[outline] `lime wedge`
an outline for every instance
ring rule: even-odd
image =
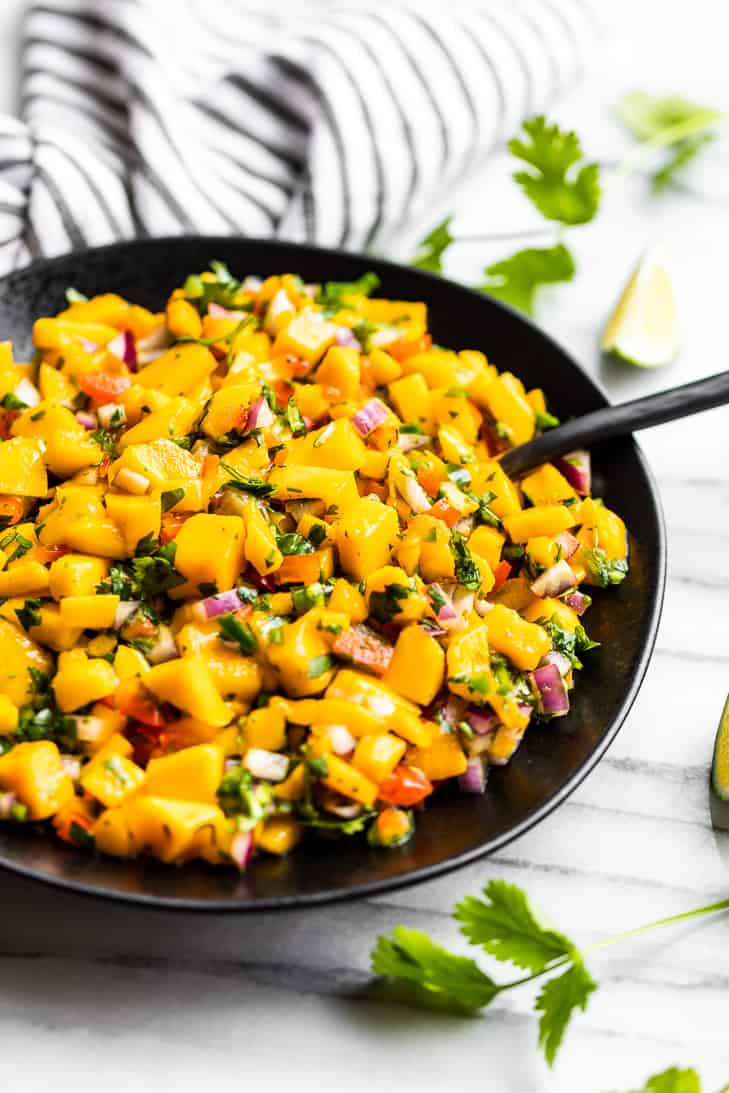
[[[655,256],[645,255],[637,264],[607,324],[602,339],[602,349],[629,364],[649,368],[669,364],[677,354],[680,342],[674,294],[667,270]]]
[[[723,709],[716,735],[711,773],[711,782],[713,791],[721,800],[729,801],[729,695]]]

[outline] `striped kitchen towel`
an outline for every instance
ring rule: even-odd
[[[184,233],[272,235],[353,249],[386,246],[389,234],[426,210],[517,127],[521,118],[545,108],[578,75],[595,28],[589,0],[511,0],[351,2],[252,0],[30,0],[23,26],[20,119],[0,117],[0,273],[35,258],[132,237]]]

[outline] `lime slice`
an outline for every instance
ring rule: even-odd
[[[722,800],[729,801],[729,695],[723,709],[716,735],[714,749],[711,774],[711,782],[714,793]]]
[[[649,368],[669,364],[677,354],[680,342],[674,294],[667,270],[655,256],[645,255],[636,266],[605,329],[602,340],[602,349],[629,364]]]

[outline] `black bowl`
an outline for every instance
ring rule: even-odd
[[[593,451],[595,493],[623,516],[630,530],[631,574],[619,588],[596,593],[588,618],[589,633],[602,647],[589,655],[568,716],[547,726],[530,729],[512,763],[491,772],[485,797],[464,796],[449,790],[438,793],[417,820],[416,834],[407,846],[391,852],[370,849],[360,837],[329,842],[311,837],[285,860],[263,856],[240,878],[231,870],[189,864],[176,869],[148,861],[123,862],[91,856],[31,830],[0,826],[0,864],[11,870],[76,891],[146,904],[177,908],[244,911],[307,905],[379,892],[436,876],[494,850],[526,831],[566,799],[606,750],[634,702],[652,651],[661,608],[665,574],[664,526],[656,489],[641,452],[632,440],[613,441]],[[212,258],[225,261],[237,275],[296,272],[309,281],[352,280],[371,268],[379,274],[384,297],[427,300],[434,340],[451,347],[482,349],[500,369],[511,369],[530,386],[543,386],[551,408],[562,418],[584,414],[607,403],[602,391],[563,350],[527,320],[492,299],[421,271],[361,256],[279,242],[204,237],[163,239],[113,245],[46,261],[0,280],[0,337],[13,340],[19,360],[31,353],[31,329],[35,317],[56,313],[65,303],[65,289],[70,285],[89,295],[110,290],[157,310],[188,273],[206,268]]]

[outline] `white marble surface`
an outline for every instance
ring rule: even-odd
[[[106,1091],[188,1089],[208,1085],[319,1090],[485,1088],[494,1093],[593,1093],[638,1087],[647,1074],[674,1063],[699,1066],[710,1091],[729,1079],[729,918],[676,928],[603,954],[590,963],[602,984],[586,1015],[576,1017],[553,1073],[538,1056],[529,994],[505,999],[482,1019],[464,1021],[342,998],[343,989],[360,981],[375,934],[400,922],[421,926],[448,943],[458,938],[447,914],[454,901],[497,875],[520,882],[557,923],[586,943],[611,932],[729,894],[729,836],[712,829],[707,782],[712,735],[729,682],[729,477],[729,409],[647,433],[642,441],[660,484],[669,534],[669,582],[657,650],[635,708],[607,757],[561,809],[501,853],[436,882],[371,900],[298,914],[236,918],[154,914],[70,897],[2,875],[3,910],[0,937],[0,1071],[5,1089],[80,1089],[91,1081]],[[622,183],[608,177],[603,211],[597,223],[574,233],[580,277],[545,300],[539,318],[620,400],[726,368],[727,262],[729,251],[729,153],[716,149],[686,191],[652,199],[640,176]],[[628,147],[608,111],[616,94],[633,86],[685,93],[729,109],[725,56],[729,16],[717,0],[696,0],[690,5],[621,0],[610,5],[607,40],[585,83],[558,109],[559,117],[577,126],[593,154],[614,163]],[[677,364],[658,374],[600,367],[596,336],[631,261],[649,241],[660,241],[674,264],[685,329],[685,348]],[[475,236],[530,226],[530,214],[506,181],[508,164],[503,160],[454,198],[459,229]],[[4,0],[0,8],[0,106],[12,103],[15,19],[23,3]],[[453,250],[450,273],[471,280],[484,263],[510,251],[510,242],[465,244]]]

